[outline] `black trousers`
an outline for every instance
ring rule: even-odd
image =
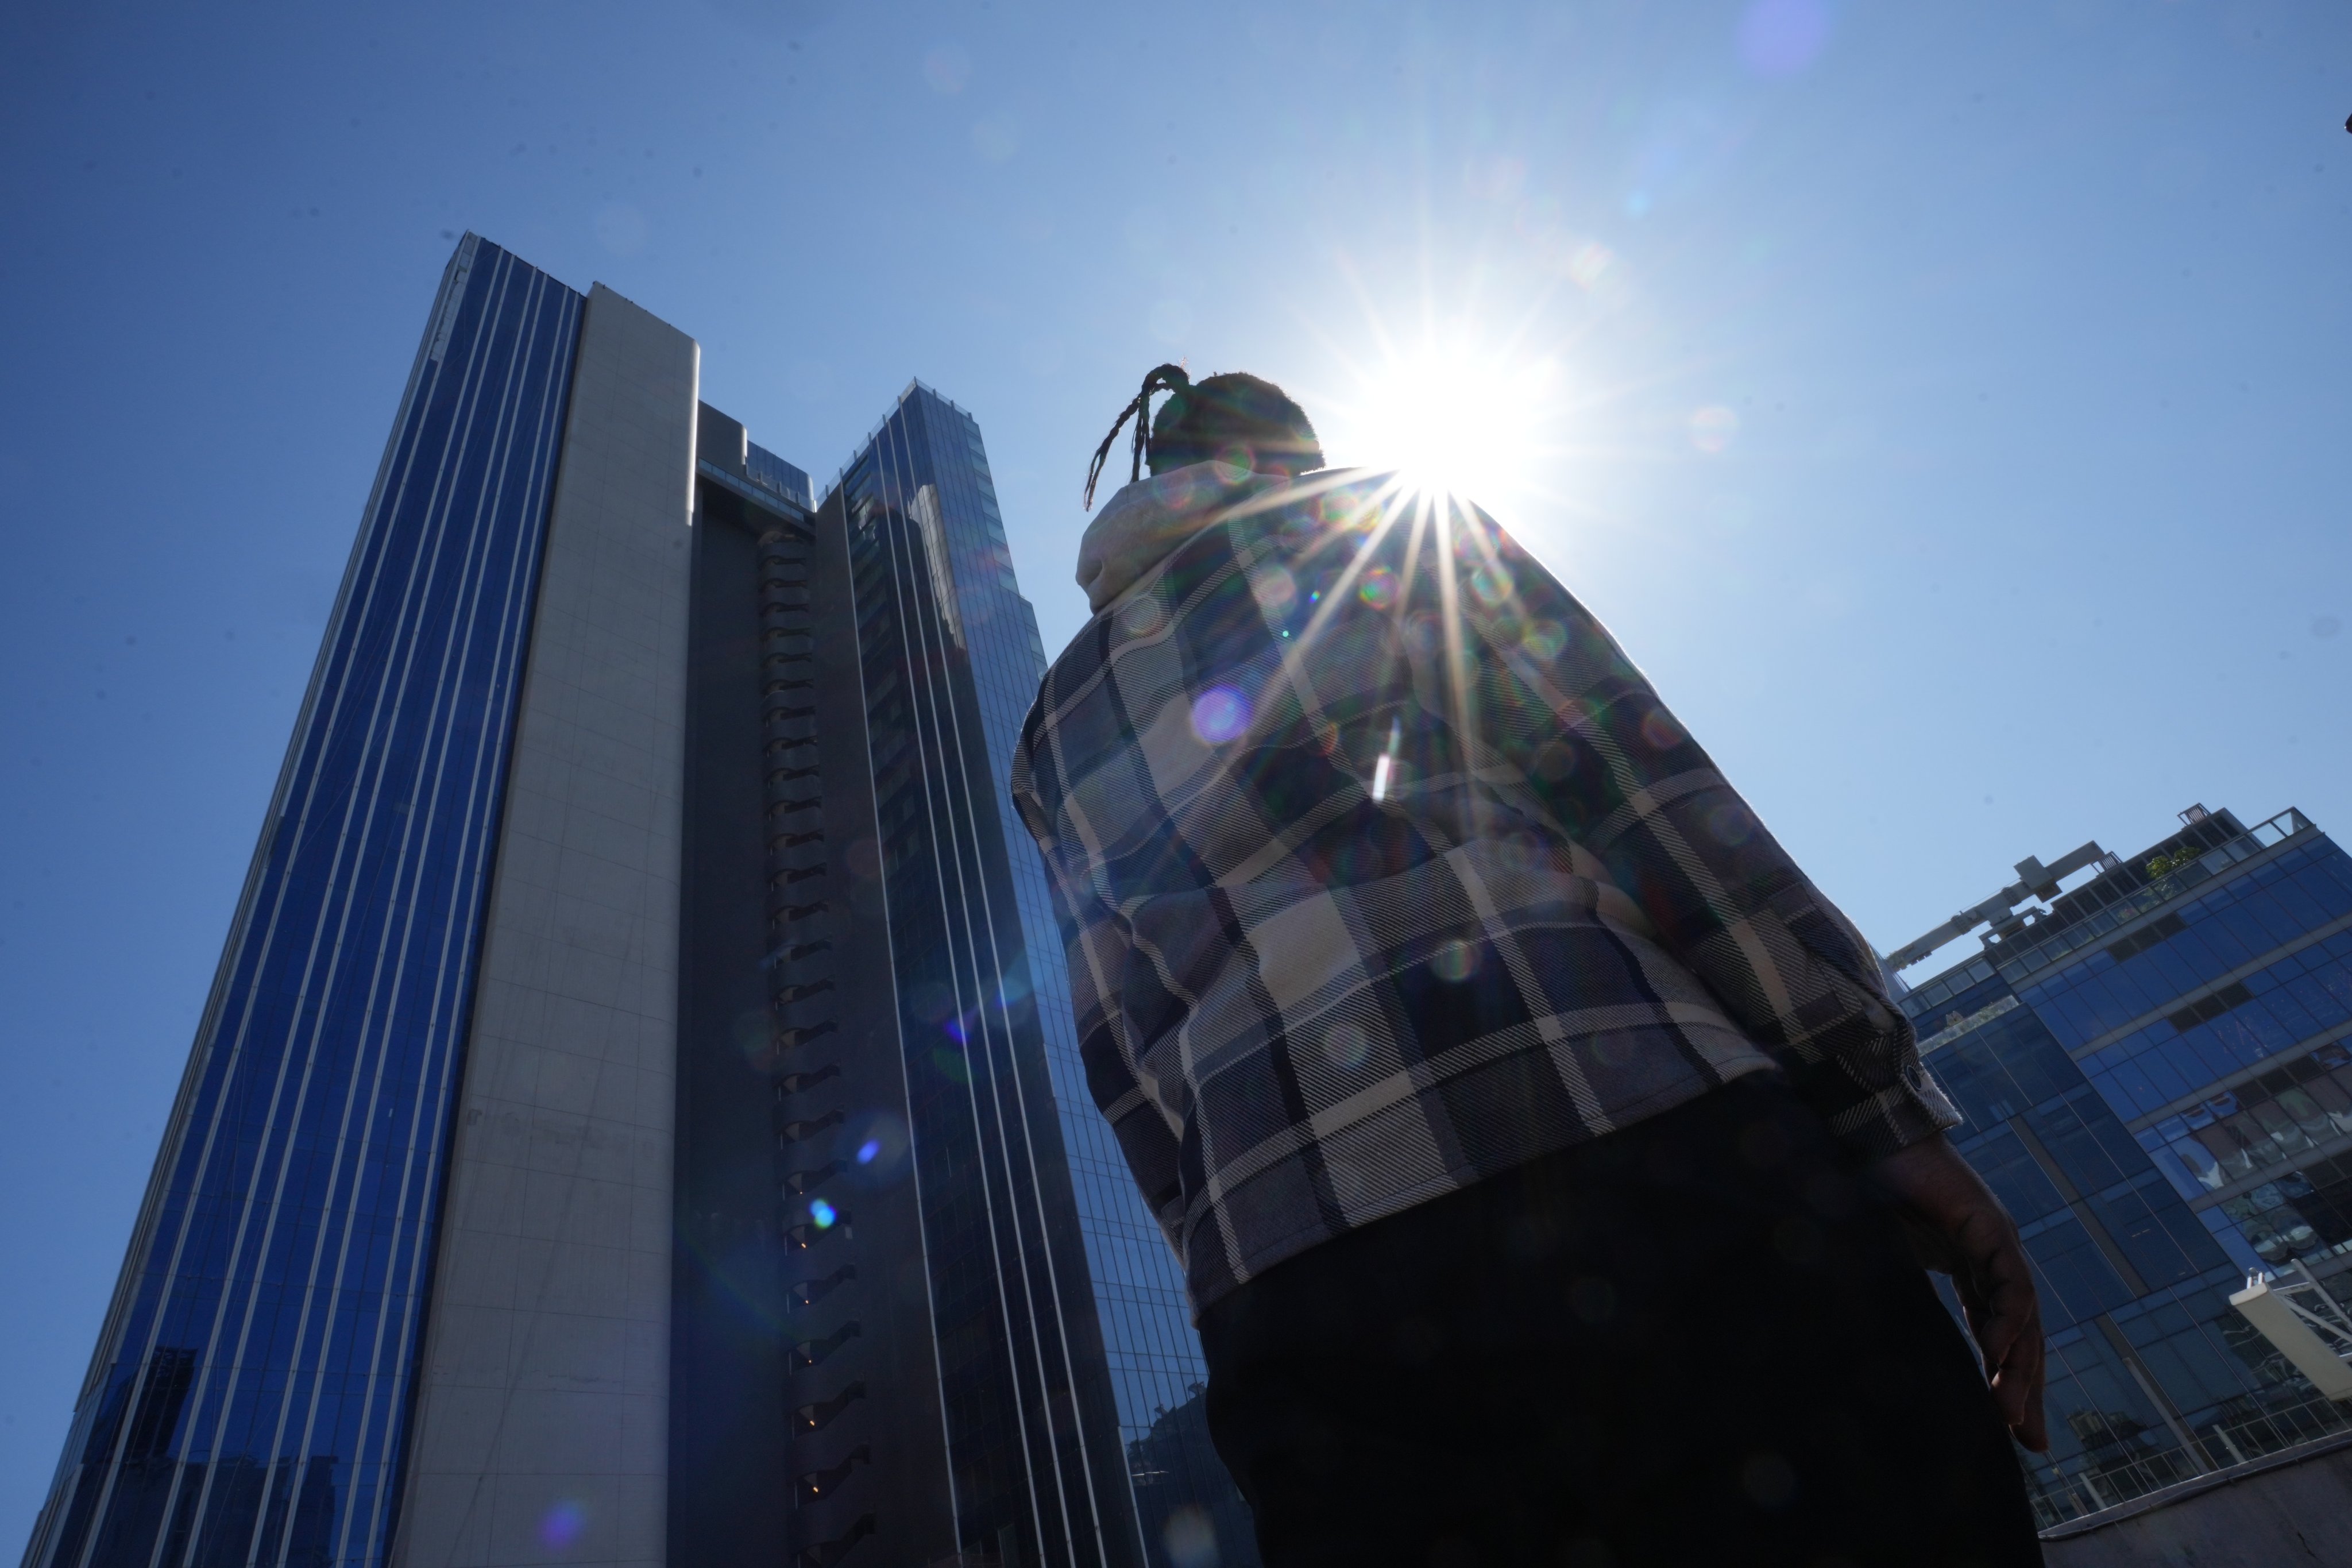
[[[1265,1568],[1602,1568],[1614,1564],[1788,1564],[1813,1568],[2000,1568],[2042,1562],[2019,1464],[1970,1349],[1910,1256],[1885,1203],[1855,1177],[1820,1123],[1776,1079],[1750,1077],[1659,1117],[1354,1231],[1272,1268],[1215,1303],[1202,1318],[1212,1437],[1253,1508]]]

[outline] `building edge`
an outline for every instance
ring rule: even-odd
[[[587,301],[551,516],[442,1207],[389,1562],[451,1568],[540,1562],[558,1543],[583,1560],[657,1568],[666,1561],[667,1391],[680,825],[688,607],[699,350],[694,341],[600,283]],[[615,720],[644,744],[613,733]]]
[[[21,1568],[46,1568],[54,1531],[100,1403],[98,1396],[137,1287],[171,1174],[190,1128],[191,1111],[276,837],[357,579],[375,530],[388,525],[380,510],[388,479],[439,335],[462,293],[481,239],[468,229],[451,256],[436,295],[367,499],[295,719],[189,1051],[101,1324],[77,1397],[50,1489],[34,1521]]]

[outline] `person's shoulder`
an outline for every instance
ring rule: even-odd
[[[1360,521],[1369,516],[1388,514],[1406,497],[1406,488],[1394,471],[1360,468],[1318,469],[1267,487],[1231,510],[1236,521],[1260,516],[1279,519],[1303,517],[1335,524]]]
[[[1208,532],[1219,541],[1207,546],[1212,552],[1226,548],[1244,556],[1255,556],[1269,544],[1297,550],[1328,542],[1337,533],[1349,529],[1374,531],[1379,521],[1394,514],[1399,496],[1394,475],[1377,470],[1350,468],[1318,470],[1265,487],[1232,504]]]
[[[1052,709],[1100,671],[1107,648],[1110,606],[1091,616],[1045,668],[1029,722],[1034,725],[1049,717]]]

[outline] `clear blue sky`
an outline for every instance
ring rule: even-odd
[[[1274,376],[1326,416],[1337,457],[1379,460],[1348,421],[1378,342],[1475,342],[1507,368],[1549,365],[1514,482],[1488,499],[1612,625],[1775,830],[1883,948],[2088,837],[2137,850],[2197,800],[2257,819],[2291,804],[2351,830],[2347,269],[2352,252],[2352,12],[2315,5],[1847,3],[863,6],[829,0],[675,0],[668,5],[129,7],[93,0],[0,10],[0,1552],[28,1525],[51,1470],[346,552],[452,237],[470,226],[580,289],[600,279],[701,340],[705,397],[824,481],[915,374],[970,407],[985,431],[1020,571],[1053,649],[1083,618],[1070,575],[1085,458],[1140,373],[1163,357]]]

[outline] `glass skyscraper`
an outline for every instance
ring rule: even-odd
[[[2127,860],[2105,856],[2092,878],[2065,895],[2029,897],[2030,875],[1995,913],[1982,950],[1915,986],[1901,1001],[1918,1026],[1925,1059],[1969,1118],[1953,1137],[2018,1219],[2037,1272],[2050,1342],[2052,1453],[2031,1465],[2045,1523],[2088,1512],[2347,1425],[2347,1412],[2322,1397],[2228,1302],[2250,1272],[2293,1263],[2326,1280],[2352,1263],[2352,858],[2293,809],[2248,829],[2229,811],[2185,811],[2181,830]]]
[[[1255,1562],[1238,1499],[1199,1434],[1200,1362],[1174,1268],[1083,1088],[1043,872],[1004,796],[1011,743],[1044,667],[1033,616],[1017,590],[976,425],[929,389],[912,387],[826,495],[698,396],[698,346],[601,284],[584,297],[470,235],[450,262],[383,458],[26,1568],[323,1568],[331,1563],[896,1564],[989,1568]]]
[[[1208,1442],[1196,1409],[1205,1374],[1177,1262],[1137,1190],[1108,1124],[1094,1108],[1078,1053],[1064,952],[1040,859],[1021,827],[1008,792],[1013,750],[1046,666],[1032,608],[1019,593],[977,423],[957,405],[916,384],[845,469],[831,500],[852,540],[868,672],[869,729],[877,747],[876,767],[892,843],[911,845],[943,820],[940,805],[954,794],[927,784],[948,753],[985,771],[984,784],[957,809],[1006,866],[1012,898],[991,917],[1018,932],[967,982],[939,974],[935,990],[902,992],[915,1005],[902,1024],[909,1039],[963,1037],[973,1026],[972,999],[1000,985],[1008,999],[1003,1035],[1025,1073],[1041,1071],[1052,1127],[1038,1121],[1029,1135],[1052,1145],[1079,1224],[1085,1269],[1108,1363],[1121,1453],[1150,1550],[1205,1563],[1210,1545],[1227,1568],[1254,1568],[1255,1553],[1240,1500]],[[933,900],[919,868],[893,869],[908,889],[896,921],[927,921]],[[884,762],[879,750],[907,731],[902,711],[923,715],[911,732],[926,744]],[[946,613],[934,620],[917,614],[928,583]],[[930,941],[928,926],[898,938],[909,947]],[[969,699],[939,680],[971,680]],[[900,689],[895,671],[920,672]]]
[[[469,243],[452,264],[371,497],[72,1430],[58,1485],[27,1552],[31,1564],[337,1561],[374,1556],[395,1509],[446,1176],[446,1136],[475,1008],[483,914],[512,763],[514,721],[584,300],[491,246]]]

